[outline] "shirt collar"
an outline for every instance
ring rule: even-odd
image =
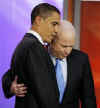
[[[55,57],[50,54],[50,56],[55,67],[56,63],[56,57]],[[61,58],[61,62],[66,62],[66,58],[62,59]]]
[[[38,32],[37,34],[37,32],[33,30],[30,30],[26,33],[31,33],[32,34],[39,40],[42,45],[44,45],[44,43],[41,36],[40,36]]]

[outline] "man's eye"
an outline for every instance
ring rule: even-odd
[[[70,46],[62,45],[62,47],[67,48],[72,48],[74,46]]]
[[[74,46],[66,46],[72,48]]]
[[[56,26],[58,24],[55,22],[51,24],[54,26]]]
[[[56,24],[54,23],[51,25],[56,26]]]

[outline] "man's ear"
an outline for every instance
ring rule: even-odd
[[[42,20],[43,20],[43,18],[39,16],[38,15],[35,19],[35,23],[36,25],[40,25]]]

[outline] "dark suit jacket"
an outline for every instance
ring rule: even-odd
[[[88,56],[84,53],[76,50],[72,50],[71,54],[67,57],[68,67],[68,78],[66,87],[62,103],[60,105],[59,102],[59,92],[57,86],[56,77],[54,67],[50,58],[48,54],[39,41],[34,37],[30,34],[26,34],[24,38],[21,42],[16,49],[12,59],[11,69],[4,75],[2,83],[3,83],[3,87],[4,91],[6,97],[10,97],[14,94],[11,94],[9,89],[12,81],[14,80],[14,76],[18,74],[19,79],[18,83],[25,83],[28,88],[28,92],[25,97],[21,98],[20,97],[16,97],[16,99],[15,108],[79,108],[80,104],[79,105],[79,100],[80,100],[82,104],[82,108],[96,108],[96,99],[94,91],[94,86],[93,82],[92,75],[88,59]]]

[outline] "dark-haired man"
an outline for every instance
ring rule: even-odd
[[[41,3],[34,8],[31,14],[31,23],[32,25],[30,30],[26,33],[24,37],[17,47],[16,48],[12,58],[10,69],[10,73],[9,73],[11,77],[11,81],[13,81],[16,75],[18,76],[18,83],[22,83],[22,82],[28,87],[28,91],[26,96],[22,98],[16,96],[15,108],[56,108],[58,104],[56,101],[57,96],[58,96],[56,87],[51,87],[53,86],[52,84],[54,77],[52,77],[52,73],[54,73],[54,70],[52,62],[47,52],[44,48],[44,44],[45,42],[49,44],[54,39],[57,34],[60,20],[60,13],[58,9],[52,5],[51,5],[47,3]],[[9,89],[7,85],[7,88],[4,89],[5,92],[8,93],[6,96],[9,97],[13,95],[14,94],[9,94],[8,91],[9,93],[10,87]],[[9,83],[8,86],[10,83],[9,81]],[[56,96],[55,94],[56,92]]]

